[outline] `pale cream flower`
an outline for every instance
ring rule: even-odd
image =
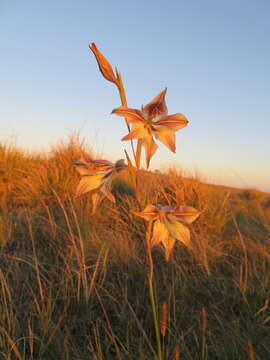
[[[147,105],[142,106],[141,110],[133,109],[123,106],[115,109],[111,112],[117,115],[125,117],[126,121],[131,124],[132,128],[129,134],[122,138],[123,141],[134,139],[141,140],[146,152],[146,163],[148,168],[152,157],[155,153],[158,147],[154,140],[153,136],[160,141],[173,152],[176,152],[175,139],[175,132],[185,127],[188,123],[188,121],[184,115],[179,113],[171,115],[169,115],[165,101],[165,96],[167,89],[166,89],[161,92],[151,101]]]
[[[75,164],[77,171],[83,176],[79,183],[76,190],[76,196],[79,196],[88,192],[91,191],[93,192],[92,196],[93,204],[93,209],[94,211],[100,199],[100,194],[96,193],[99,191],[106,197],[111,201],[115,203],[115,198],[111,192],[111,185],[114,178],[116,174],[128,167],[126,166],[123,159],[119,160],[115,163],[113,163],[107,160],[89,160],[81,159],[73,163]]]
[[[141,217],[148,221],[153,221],[153,232],[151,240],[151,248],[161,243],[164,247],[166,260],[169,260],[169,258],[176,241],[180,241],[188,247],[190,244],[190,230],[182,223],[192,223],[200,214],[200,212],[194,208],[190,206],[181,206],[177,209],[169,206],[153,205],[148,205],[144,210],[135,214]]]

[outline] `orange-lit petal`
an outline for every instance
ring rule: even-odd
[[[136,213],[136,215],[141,217],[148,221],[154,220],[157,219],[158,215],[158,212],[155,206],[151,205],[147,205],[147,207],[141,212]]]
[[[100,174],[106,174],[106,172],[110,172],[111,171],[105,168],[100,168],[92,166],[86,166],[76,165],[75,163],[77,171],[81,174],[79,175],[88,175],[90,176]]]
[[[135,159],[137,169],[141,168],[140,167],[141,155],[141,151],[143,143],[143,140],[142,139],[138,139],[137,144]]]
[[[89,164],[81,160],[79,160],[73,163],[76,167],[76,169],[79,173],[81,175],[88,175],[93,174],[93,172],[89,172]]]
[[[175,153],[176,149],[175,144],[175,131],[167,127],[161,127],[156,129],[155,129],[154,133],[156,138],[159,140],[173,152]]]
[[[79,160],[73,163],[75,165],[78,172],[82,175],[92,175],[103,172],[110,171],[114,166],[114,164],[109,161],[105,160],[92,160],[88,162],[87,162],[83,160]]]
[[[131,132],[120,140],[125,141],[133,139],[141,139],[145,138],[149,136],[149,132],[144,128],[144,124],[142,123],[134,123],[133,122],[132,127]]]
[[[167,261],[169,260],[170,256],[176,241],[174,240],[176,239],[170,236],[168,236],[162,243],[164,247],[165,253],[165,257]]]
[[[180,241],[186,245],[187,246],[189,246],[190,240],[190,232],[188,228],[179,222],[177,221],[169,221],[165,223],[168,229],[170,236]]]
[[[112,109],[112,114],[115,114],[124,117],[128,123],[145,123],[145,119],[144,119],[140,110],[128,108],[124,106],[120,106],[120,107],[113,110]]]
[[[155,118],[156,116],[163,115],[167,115],[168,112],[167,107],[165,101],[165,97],[167,89],[166,87],[165,89],[158,94],[155,98],[151,100],[148,104],[143,107],[142,106],[142,111],[144,115],[145,113],[146,118],[151,119]]]
[[[168,243],[169,232],[167,228],[164,223],[159,220],[156,220],[153,227],[153,235],[151,241],[151,245],[152,247],[156,245],[161,242],[166,244],[167,241]]]
[[[80,181],[77,187],[76,192],[76,196],[79,196],[83,194],[98,188],[103,183],[104,179],[104,174],[97,174],[99,175],[88,176],[84,176]]]
[[[94,43],[90,44],[92,45],[89,45],[90,50],[92,51],[96,58],[100,71],[101,72],[105,79],[114,83],[118,86],[118,82],[113,71],[112,67],[106,58],[103,56]]]
[[[190,206],[182,206],[177,209],[177,210],[170,212],[172,213],[168,216],[173,220],[173,219],[177,219],[182,220],[188,223],[192,223],[201,213],[201,212],[194,208]]]
[[[143,145],[145,149],[146,155],[146,163],[148,169],[150,164],[151,159],[155,153],[157,151],[158,147],[151,135],[149,135],[149,136],[143,139]]]
[[[100,189],[100,190],[108,199],[114,203],[115,203],[115,198],[111,192],[108,186],[107,185],[106,183],[105,185],[103,185]]]
[[[155,122],[155,125],[161,126],[165,126],[170,128],[171,130],[175,130],[175,131],[179,130],[183,128],[188,124],[188,120],[186,118],[183,114],[178,113],[176,114],[175,114],[164,117],[161,119]]]
[[[108,168],[113,167],[114,164],[111,162],[107,160],[92,160],[91,163],[97,167],[101,167]]]

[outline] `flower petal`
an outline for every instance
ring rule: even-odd
[[[147,206],[143,211],[136,213],[136,215],[141,217],[148,221],[154,220],[157,219],[158,215],[158,211],[155,206],[151,205],[147,205]]]
[[[159,220],[156,220],[153,227],[153,235],[151,241],[151,247],[155,246],[156,245],[161,242],[163,243],[164,247],[165,247],[168,241],[169,233],[169,232],[165,224]]]
[[[169,221],[165,223],[168,229],[170,236],[180,241],[187,246],[189,246],[190,242],[190,232],[188,228],[179,222],[177,221]]]
[[[108,199],[114,203],[115,203],[115,198],[113,194],[112,194],[108,185],[106,184],[104,184],[100,189],[100,190]]]
[[[167,115],[168,110],[165,102],[165,97],[167,89],[168,88],[166,88],[162,91],[146,105],[143,108],[142,106],[142,111],[146,118],[151,119],[155,118],[156,116],[163,115]]]
[[[160,205],[162,204],[157,204],[157,206],[159,210],[159,211],[164,212],[168,214],[170,214],[175,208],[171,206],[166,206],[168,205],[164,206]]]
[[[145,120],[140,110],[128,108],[124,106],[120,106],[120,107],[113,110],[112,109],[112,114],[115,114],[124,117],[128,123],[145,123]]]
[[[94,166],[99,167],[104,167],[106,169],[114,166],[114,165],[111,161],[105,160],[92,160],[91,162]]]
[[[135,159],[137,169],[140,169],[141,153],[141,152],[143,141],[142,139],[138,139],[137,144]]]
[[[125,141],[133,139],[141,139],[145,138],[149,136],[149,132],[144,128],[144,124],[142,123],[133,123],[132,126],[132,128],[129,134],[128,134],[121,139],[123,141]]]
[[[153,138],[152,135],[149,134],[146,138],[143,139],[143,145],[145,149],[146,155],[146,163],[148,169],[149,167],[151,158],[152,158],[156,151],[157,151],[158,147]]]
[[[76,167],[76,169],[79,173],[81,175],[90,175],[94,173],[92,172],[93,173],[90,172],[89,174],[89,164],[81,160],[78,160],[73,163]]]
[[[92,160],[87,162],[81,159],[73,163],[74,164],[78,172],[82,175],[92,175],[100,173],[105,173],[103,172],[110,171],[114,166],[115,165],[111,162],[106,160]]]
[[[167,239],[162,242],[165,252],[165,257],[167,261],[169,260],[170,256],[176,241],[174,240],[176,239],[170,236],[168,236]]]
[[[170,129],[170,128],[163,126],[165,127],[160,127],[156,129],[155,129],[154,133],[156,138],[159,140],[173,152],[175,153],[176,152],[175,141],[175,131]]]
[[[170,215],[169,216],[172,220],[177,219],[185,221],[187,223],[192,223],[201,213],[201,212],[194,208],[190,206],[182,206],[177,209],[178,210],[171,211]]]
[[[88,176],[84,176],[80,181],[77,187],[76,192],[76,197],[77,197],[83,194],[98,188],[103,183],[105,175],[103,174],[97,174],[99,175]]]
[[[176,114],[175,114],[164,117],[158,121],[155,122],[155,125],[164,126],[176,131],[181,129],[188,125],[188,121],[184,115],[179,113],[178,113]]]
[[[96,46],[95,43],[92,43],[92,44],[88,46],[95,56],[99,67],[100,72],[101,72],[105,79],[114,83],[118,86],[118,82],[113,71],[112,67],[108,61],[101,53]]]

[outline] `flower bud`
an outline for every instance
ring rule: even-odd
[[[106,79],[109,81],[115,83],[118,87],[118,82],[114,73],[112,67],[108,61],[101,53],[96,46],[95,43],[91,43],[93,44],[89,45],[90,50],[92,51],[96,58],[99,68],[100,71],[104,77]]]

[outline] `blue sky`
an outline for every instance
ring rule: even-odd
[[[243,187],[256,187],[270,192],[270,65],[270,0],[184,0],[159,1],[59,0],[24,0],[0,0],[0,141],[14,141],[24,148],[45,150],[76,131],[92,145],[95,151],[110,159],[123,158],[123,148],[129,149],[129,145],[119,140],[127,133],[123,119],[110,114],[111,110],[121,104],[114,85],[105,81],[98,72],[95,60],[88,48],[88,43],[95,42],[112,64],[121,70],[125,84],[129,106],[137,108],[146,103],[165,87],[168,87],[167,102],[169,113],[182,112],[190,121],[189,126],[177,133],[177,153],[173,154],[161,144],[152,164],[152,169],[174,165],[190,173],[198,172],[204,180]]]

